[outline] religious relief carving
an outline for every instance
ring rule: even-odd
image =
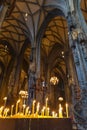
[[[85,42],[83,40],[82,45],[82,51],[84,59],[87,61],[87,48]]]
[[[72,39],[75,40],[78,38],[78,31],[80,30],[72,28],[72,33],[71,31]]]
[[[86,107],[87,103],[87,98],[86,100],[87,94],[87,89],[85,87],[84,89],[83,87],[82,92],[83,103]]]
[[[81,98],[81,89],[78,87],[76,86],[74,87],[75,99],[79,101]]]
[[[73,50],[74,60],[75,64],[78,65],[80,64],[79,59],[78,53],[76,49]]]
[[[78,64],[79,63],[78,52],[77,48],[75,47],[77,46],[81,46],[80,47],[81,50],[82,48],[83,56],[85,59],[86,61],[87,59],[87,53],[86,48],[86,44],[85,44],[87,40],[85,39],[87,39],[86,36],[83,31],[79,26],[79,28],[77,27],[76,29],[76,25],[73,25],[73,23],[70,27],[70,32],[72,40],[71,45],[71,47],[74,55],[75,55],[74,59],[76,64],[77,63]],[[80,45],[78,45],[78,44],[79,44]],[[82,55],[82,54],[81,53],[81,55]]]
[[[87,43],[87,39],[85,33],[82,31],[82,29],[80,29],[78,30],[78,35],[77,35],[77,43],[79,43],[79,45],[82,52],[82,54],[81,54],[82,56],[85,59],[85,61],[87,60],[87,47],[86,47],[87,46],[86,43]],[[83,55],[82,55],[83,54]]]
[[[67,0],[69,1],[69,6],[72,13],[74,10],[74,4],[73,0]]]
[[[70,34],[69,32],[70,40],[70,46],[71,46],[74,59],[74,61],[78,66],[79,64],[79,58],[77,48],[77,43],[78,33],[76,32],[78,32],[75,26],[76,25],[71,24],[70,27]]]
[[[82,123],[82,125],[78,125],[78,128],[84,130],[87,117],[87,99],[86,101],[87,93],[87,89],[85,88],[80,88],[82,89],[78,88],[80,87],[74,86],[74,90],[73,88],[74,93],[77,93],[72,96],[74,97],[76,94],[77,99],[76,97],[76,101],[75,98],[73,98],[74,101],[73,100],[74,104],[74,111],[73,109],[75,117],[75,121],[79,124],[80,123]]]
[[[78,128],[82,130],[87,130],[85,129],[86,121],[86,115],[85,117],[87,110],[85,112],[85,109],[82,103],[84,101],[81,100],[79,101],[74,105],[74,109],[75,121],[77,122]],[[80,126],[80,124],[81,124],[81,125]]]
[[[79,40],[80,43],[83,39],[84,41],[85,36],[84,36],[81,28],[79,26],[79,28],[75,26],[77,25],[72,25],[70,28],[71,33],[73,41],[74,40]]]

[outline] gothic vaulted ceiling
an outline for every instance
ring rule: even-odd
[[[34,44],[35,40],[36,42],[37,35],[40,32],[41,26],[46,17],[47,17],[48,13],[54,9],[52,5],[53,2],[57,3],[56,0],[50,3],[50,0],[11,0],[9,3],[9,0],[2,0],[2,2],[0,2],[0,10],[2,9],[2,5],[4,5],[4,8],[7,4],[8,5],[8,9],[6,14],[1,24],[0,35],[0,64],[1,62],[4,66],[8,65],[9,62],[11,58],[14,54],[18,55],[20,52],[22,48],[25,43],[25,41],[28,37],[29,41],[28,42],[29,44],[24,54],[24,57],[27,63],[29,63],[30,48],[30,44]],[[41,47],[42,51],[41,50],[42,55],[42,59],[43,59],[47,58],[47,62],[48,60],[50,65],[51,63],[51,69],[55,69],[53,70],[59,73],[62,72],[62,75],[65,71],[64,54],[64,50],[68,42],[67,27],[67,23],[63,16],[56,16],[52,18],[51,19],[46,27],[46,28],[42,37],[41,43]],[[82,0],[81,5],[81,9],[82,7],[83,14],[87,22],[87,0]],[[3,17],[3,13],[1,12],[0,12],[2,17]],[[54,62],[54,65],[52,65],[52,62]]]

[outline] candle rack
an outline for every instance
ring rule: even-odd
[[[13,103],[10,108],[8,108],[5,106],[1,106],[0,109],[0,118],[69,118],[69,107],[67,103],[66,102],[65,108],[66,106],[66,112],[65,110],[66,116],[63,116],[63,109],[61,104],[59,104],[59,110],[58,108],[57,112],[53,111],[51,113],[51,110],[48,105],[48,96],[45,101],[45,105],[42,107],[40,107],[40,103],[35,100],[33,100],[31,109],[29,108],[31,107],[25,104],[22,105],[22,111],[20,111],[19,107],[20,103],[20,99],[18,99],[15,105]]]

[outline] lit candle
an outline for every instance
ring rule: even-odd
[[[46,105],[45,114],[47,117],[47,112],[48,102],[48,98],[46,98]]]
[[[59,118],[62,118],[63,116],[62,109],[63,109],[60,103],[59,105]]]
[[[4,108],[6,105],[7,97],[5,97],[3,98],[4,102]]]
[[[16,109],[15,114],[19,113],[18,112],[18,107],[20,100],[21,99],[19,99],[16,104]]]
[[[24,103],[23,105],[23,116],[25,113],[25,109],[26,105]]]
[[[31,111],[29,111],[28,115],[32,114],[31,113]]]
[[[44,116],[45,107],[43,107],[43,109],[41,111],[41,116]]]
[[[69,115],[68,108],[68,104],[66,102],[66,116],[68,119]]]
[[[35,106],[35,104],[36,100],[33,101],[32,110],[32,114],[34,114]]]
[[[3,112],[3,116],[7,115],[6,114],[6,107]]]
[[[36,114],[38,115],[39,110],[40,106],[40,103],[39,102],[37,103]]]
[[[5,108],[3,114],[4,117],[6,117],[9,111],[9,108]]]
[[[14,105],[12,105],[11,108],[11,117],[13,114],[13,109]]]
[[[9,111],[9,107],[8,109],[7,107],[5,117],[6,117]]]
[[[26,108],[25,115],[28,115],[29,110],[29,106],[27,107]]]
[[[56,112],[52,111],[52,117],[55,117],[55,113]]]
[[[55,117],[57,117],[57,113],[55,113]]]
[[[46,109],[48,106],[48,98],[46,98]]]
[[[2,111],[3,113],[4,106],[1,106],[0,109],[0,116],[2,116]]]
[[[47,116],[49,116],[49,106],[47,109]]]

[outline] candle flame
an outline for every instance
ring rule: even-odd
[[[17,102],[18,104],[20,101],[20,99],[18,99]]]
[[[4,97],[3,100],[7,100],[7,97]]]

